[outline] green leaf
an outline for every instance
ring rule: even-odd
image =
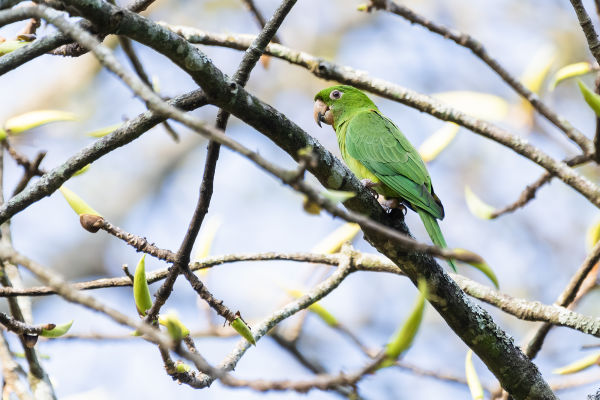
[[[483,258],[470,251],[463,249],[458,248],[453,250],[459,253],[473,255],[474,259],[478,259],[477,261],[463,262],[481,271],[485,275],[489,278],[496,288],[499,289],[499,285],[498,280],[494,272],[491,268],[485,261]]]
[[[341,202],[342,203],[351,198],[356,196],[356,193],[349,191],[329,190],[325,190],[321,192],[322,196],[335,203]]]
[[[134,276],[133,287],[134,299],[136,306],[138,312],[140,316],[146,316],[146,311],[151,308],[153,304],[149,289],[146,278],[145,269],[145,253],[139,261],[136,268]]]
[[[409,316],[402,326],[397,330],[384,350],[386,356],[378,368],[384,368],[393,365],[398,358],[410,347],[417,333],[423,317],[425,306],[425,301],[427,297],[427,288],[425,280],[419,280],[419,293],[411,314]]]
[[[555,73],[550,81],[549,88],[550,91],[554,90],[557,84],[567,79],[583,75],[594,71],[593,65],[589,62],[580,62],[576,63],[570,64],[561,68]]]
[[[99,213],[89,206],[86,202],[73,192],[69,189],[64,186],[60,186],[59,190],[73,210],[80,216],[83,215],[90,215],[101,216]]]
[[[250,343],[253,345],[256,345],[256,342],[252,333],[250,329],[247,324],[243,321],[241,317],[237,317],[234,321],[231,322],[231,326],[244,338]]]
[[[496,211],[495,208],[485,203],[478,197],[473,193],[469,186],[465,186],[465,196],[468,207],[472,214],[482,219],[492,219],[493,215]]]
[[[447,122],[424,141],[419,148],[419,152],[424,162],[429,162],[433,160],[452,142],[460,128],[459,125],[452,122]]]
[[[5,122],[3,127],[9,135],[16,135],[25,131],[51,122],[68,121],[73,121],[77,119],[76,115],[72,113],[58,110],[39,110],[30,112],[29,112],[10,118]]]
[[[186,373],[191,371],[191,366],[188,365],[179,361],[176,364],[176,371],[179,373]]]
[[[328,325],[334,327],[338,326],[339,324],[336,318],[326,309],[318,302],[315,302],[308,307],[308,310],[312,312],[318,316]],[[299,290],[291,289],[287,289],[288,294],[293,297],[297,299],[305,295]]]
[[[587,103],[597,116],[600,116],[600,95],[597,94],[583,83],[580,79],[577,79],[577,83],[586,103]]]
[[[472,400],[484,400],[484,394],[483,389],[475,369],[472,360],[472,349],[467,352],[465,363],[466,380],[471,393]]]
[[[344,243],[352,241],[360,231],[361,229],[359,225],[355,223],[345,223],[321,240],[311,251],[320,254],[333,254],[339,252]]]
[[[49,338],[56,338],[61,336],[67,333],[71,327],[74,321],[72,319],[70,322],[60,325],[55,326],[54,328],[49,330],[43,329],[42,330],[41,336]]]
[[[159,318],[159,324],[165,326],[167,329],[167,331],[174,341],[179,341],[181,340],[190,333],[189,329],[182,323],[174,312],[170,312],[163,317]]]
[[[591,354],[587,356],[568,365],[554,370],[553,373],[562,375],[575,373],[588,368],[594,365],[598,365],[600,361],[600,352],[596,352],[598,353]]]
[[[7,54],[18,49],[19,48],[24,46],[28,44],[28,42],[24,41],[13,40],[9,41],[5,41],[1,43],[0,44],[0,56]]]

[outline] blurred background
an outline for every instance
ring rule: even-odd
[[[482,255],[497,274],[502,292],[551,305],[586,256],[585,232],[599,220],[598,209],[558,180],[542,188],[529,206],[494,220],[480,220],[469,211],[464,195],[467,184],[484,202],[499,208],[516,200],[523,189],[544,171],[510,150],[462,128],[451,143],[428,166],[436,190],[447,211],[441,227],[450,246],[466,248]],[[464,91],[493,95],[489,103],[478,101],[478,94],[444,94],[447,101],[498,123],[559,159],[576,154],[576,149],[555,127],[534,114],[506,84],[468,50],[386,12],[363,13],[355,10],[362,1],[332,0],[299,0],[278,33],[283,45],[349,66],[425,94]],[[176,144],[161,124],[134,141],[95,162],[88,171],[65,184],[114,224],[174,251],[184,236],[196,202],[206,154],[206,140],[174,122],[181,141]],[[472,1],[411,0],[401,2],[436,22],[473,35],[514,75],[520,77],[553,108],[591,138],[595,130],[595,116],[583,101],[573,78],[560,83],[552,91],[548,87],[554,73],[563,65],[592,60],[570,3],[557,0],[520,0]],[[116,77],[104,71],[90,54],[74,59],[46,55],[0,77],[0,121],[36,109],[59,109],[77,114],[78,121],[45,125],[11,141],[20,152],[32,158],[42,149],[48,152],[42,166],[48,171],[94,140],[86,133],[133,118],[146,108]],[[309,251],[343,223],[326,214],[310,215],[302,209],[302,197],[236,154],[222,148],[208,220],[202,228],[217,227],[210,251],[212,255],[269,251]],[[258,393],[244,389],[233,390],[216,383],[201,392],[173,382],[165,372],[157,349],[148,343],[137,339],[107,340],[58,339],[37,344],[60,398],[82,399],[161,398],[252,399],[339,398],[337,393]],[[101,232],[94,235],[84,231],[60,194],[52,194],[12,218],[14,248],[75,281],[123,275],[122,264],[135,268],[140,255],[120,241]],[[345,280],[340,287],[320,303],[369,347],[380,348],[410,312],[417,291],[406,278],[358,271]],[[291,262],[253,262],[217,266],[202,276],[211,291],[233,310],[240,310],[251,326],[289,301],[285,289],[309,290],[326,268]],[[268,67],[256,66],[247,89],[282,112],[339,157],[334,131],[327,127],[319,130],[312,117],[313,94],[333,83],[315,78],[309,71],[273,57]],[[158,1],[144,14],[154,20],[221,33],[258,33],[259,27],[241,0]],[[420,333],[403,360],[426,369],[464,376],[464,360],[467,349],[432,308],[428,306]],[[368,399],[470,398],[467,386],[424,377],[398,368],[387,368],[359,383],[359,393]],[[356,345],[312,314],[307,316],[297,345],[302,353],[334,373],[357,370],[368,360]],[[313,375],[267,336],[244,356],[234,372],[241,378],[302,379]],[[35,323],[75,321],[70,333],[124,335],[130,332],[105,318],[54,296],[34,299]],[[595,338],[564,328],[553,329],[535,361],[549,383],[564,382],[575,378],[555,376],[552,371],[588,354],[580,346],[598,342]],[[416,148],[446,123],[392,101],[372,96],[382,111],[396,123]],[[134,43],[137,53],[164,96],[175,96],[197,88],[190,78],[161,55]],[[184,279],[180,279],[164,310],[173,309],[193,332],[224,321],[207,311]],[[293,167],[291,158],[256,131],[232,117],[226,133],[280,166]],[[198,351],[214,364],[220,362],[239,338],[204,338],[197,338]],[[536,324],[524,322],[486,305],[498,324],[523,345]],[[96,290],[93,295],[133,317],[137,315],[130,288]],[[228,75],[235,71],[243,52],[201,45],[201,49]],[[593,368],[576,376],[599,381],[557,393],[563,399],[582,399],[600,386],[600,372]],[[12,159],[5,159],[5,196],[9,196],[22,174]],[[577,311],[596,317],[599,292],[592,291],[578,304]],[[430,241],[417,215],[409,211],[406,221],[417,240]],[[477,358],[474,363],[484,385],[494,388],[497,382]],[[209,105],[192,113],[212,124],[218,109]],[[257,5],[267,18],[280,3],[275,0],[258,0]],[[0,28],[0,36],[11,39],[23,28],[24,22]],[[464,266],[459,272],[488,285],[483,274]],[[591,166],[578,169],[595,182],[599,181],[598,169]],[[361,251],[375,252],[359,235],[352,244]],[[165,268],[166,264],[147,257],[146,271]],[[121,62],[130,65],[113,38],[108,38]],[[592,1],[584,2],[596,25],[598,20]],[[281,324],[289,330],[297,326],[297,316]],[[22,351],[14,335],[8,335],[13,351]],[[54,29],[42,26],[37,35],[48,35]],[[581,78],[591,86],[595,77],[591,73]]]

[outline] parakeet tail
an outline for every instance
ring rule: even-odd
[[[447,244],[435,217],[434,217],[426,211],[417,208],[417,211],[432,241],[437,247],[447,248]],[[446,260],[455,273],[456,272],[456,268],[454,260]]]

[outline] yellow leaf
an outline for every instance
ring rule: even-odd
[[[484,394],[483,389],[475,369],[472,360],[472,349],[467,352],[465,363],[466,380],[471,393],[472,400],[484,400]]]
[[[353,240],[360,230],[360,226],[355,223],[345,223],[323,239],[312,249],[312,252],[322,254],[333,254],[339,251],[344,243],[348,242]]]
[[[592,249],[600,239],[600,221],[598,221],[588,229],[586,237],[586,246],[588,251],[591,251]]]
[[[212,245],[217,232],[220,227],[222,223],[220,217],[216,216],[211,216],[204,223],[197,242],[197,247],[194,258],[195,261],[198,261],[209,256],[210,254]],[[202,276],[206,275],[209,272],[210,268],[204,268],[206,269],[201,269],[198,273]]]
[[[472,214],[482,219],[491,219],[495,211],[495,208],[485,203],[478,197],[473,193],[469,186],[465,186],[465,196],[468,207]]]
[[[0,56],[7,54],[18,49],[19,48],[24,46],[28,44],[28,42],[24,41],[13,40],[9,41],[5,41],[1,43],[0,44]]]
[[[321,192],[322,196],[335,203],[342,202],[342,203],[351,198],[356,196],[356,193],[350,191],[330,190],[325,190]]]
[[[558,70],[553,76],[550,81],[549,88],[550,91],[554,90],[558,83],[570,78],[580,76],[594,71],[593,65],[589,62],[577,62],[579,63],[570,64],[563,67]]]
[[[509,109],[509,105],[507,101],[500,97],[495,95],[485,93],[469,91],[450,91],[431,94],[433,97],[463,112],[476,118],[492,121],[498,121],[503,119],[508,113]]]
[[[539,94],[545,79],[556,58],[556,49],[552,46],[544,46],[535,52],[525,69],[520,79],[524,86],[533,92]],[[517,114],[522,123],[526,126],[532,126],[534,119],[534,111],[533,107],[528,100],[521,98],[520,102],[522,114]]]
[[[91,164],[88,164],[82,168],[74,173],[73,176],[77,176],[86,173],[90,168]]]
[[[46,330],[48,329],[42,329],[42,331],[41,336],[51,338],[56,338],[61,336],[67,333],[71,327],[73,323],[73,319],[69,322],[61,325],[56,326],[52,329]]]
[[[459,130],[459,125],[451,122],[447,122],[424,141],[419,148],[419,152],[424,162],[429,162],[436,158],[453,140]]]
[[[334,327],[338,326],[338,322],[336,318],[326,309],[318,302],[315,302],[308,307],[308,310],[314,313],[318,316],[328,325]],[[289,295],[297,299],[305,295],[300,290],[290,289],[286,289]]]
[[[570,374],[581,371],[594,365],[597,365],[600,360],[600,353],[595,353],[587,356],[566,366],[559,368],[554,370],[553,373],[562,375],[566,374]]]
[[[136,268],[134,276],[133,285],[133,289],[134,299],[136,306],[138,312],[140,316],[146,316],[146,311],[151,308],[153,304],[148,285],[146,278],[145,269],[145,255],[143,255],[139,261]]]
[[[525,87],[535,93],[539,93],[543,83],[548,74],[549,71],[557,57],[557,53],[554,46],[548,45],[549,46],[544,46],[534,53],[527,65],[521,77],[521,81]]]
[[[453,250],[456,252],[466,254],[470,254],[474,256],[479,259],[478,261],[464,262],[467,264],[479,270],[490,279],[498,290],[499,286],[498,280],[494,272],[488,264],[479,256],[467,250],[458,248]]]
[[[102,137],[107,135],[111,133],[117,129],[122,125],[124,125],[122,123],[118,123],[95,130],[86,134],[87,136],[96,137]]]
[[[39,110],[25,113],[8,119],[4,124],[4,128],[9,135],[15,135],[27,130],[52,122],[67,121],[72,121],[76,120],[75,114],[68,112],[56,110]]]
[[[198,239],[197,249],[195,255],[195,261],[208,257],[210,255],[211,247],[217,232],[220,227],[222,223],[221,218],[216,216],[208,219],[204,224],[201,232]]]
[[[86,202],[73,192],[69,189],[62,185],[59,189],[62,194],[65,198],[73,210],[79,215],[92,215],[101,216],[99,213],[89,206]]]
[[[427,290],[426,281],[420,280],[418,285],[419,287],[419,293],[416,302],[410,315],[404,323],[394,334],[384,350],[386,356],[379,367],[384,368],[394,364],[397,359],[410,347],[417,333],[423,317],[425,306],[425,301],[427,297]]]
[[[306,213],[313,215],[319,215],[321,211],[321,207],[316,203],[312,201],[305,195],[303,195],[303,208]]]

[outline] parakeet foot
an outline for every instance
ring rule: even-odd
[[[391,199],[387,199],[383,201],[380,201],[380,203],[383,207],[388,209],[391,210],[396,209],[402,212],[403,217],[407,214],[407,207],[397,198],[393,198]]]
[[[375,189],[372,188],[376,187],[380,185],[380,183],[376,183],[372,181],[369,179],[362,179],[361,182],[365,188],[367,188],[376,199],[377,197],[378,199],[379,195]]]

